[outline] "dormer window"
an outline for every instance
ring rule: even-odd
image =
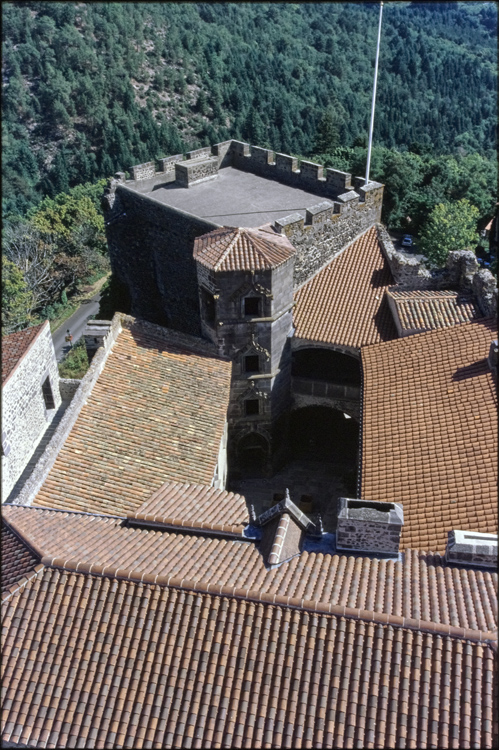
[[[244,316],[259,317],[261,316],[261,297],[246,297],[244,300]]]
[[[246,374],[259,373],[260,371],[260,357],[257,355],[249,355],[244,357],[244,371]]]

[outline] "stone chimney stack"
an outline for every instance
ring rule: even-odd
[[[337,550],[377,554],[397,555],[399,550],[400,537],[403,524],[403,509],[401,504],[394,503],[345,498],[339,498],[336,543]]]
[[[111,325],[111,321],[95,320],[89,320],[84,330],[83,334],[87,351],[89,362],[91,362],[97,350],[104,345],[104,341],[110,330]]]
[[[497,568],[497,534],[484,533],[472,531],[453,530],[448,532],[448,540],[445,555],[446,561],[452,563],[457,563],[461,565],[480,566],[493,568]]]

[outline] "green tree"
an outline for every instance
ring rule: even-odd
[[[30,323],[30,313],[32,306],[32,296],[27,288],[22,271],[4,255],[2,257],[2,334],[5,335],[24,328]]]
[[[474,249],[478,241],[477,226],[480,211],[466,199],[462,199],[454,203],[441,203],[436,205],[431,213],[420,234],[420,248],[431,264],[440,267],[444,265],[450,251],[469,249]]]
[[[323,115],[317,128],[313,150],[313,154],[325,154],[329,153],[335,149],[340,145],[340,141],[339,120],[330,108]]]

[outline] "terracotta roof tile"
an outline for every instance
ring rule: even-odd
[[[403,561],[373,559],[321,552],[305,551],[278,568],[268,569],[257,546],[252,541],[232,540],[123,526],[122,519],[42,509],[10,506],[3,509],[6,521],[50,562],[55,557],[76,563],[85,564],[94,571],[119,568],[123,574],[141,580],[144,575],[152,576],[151,581],[161,576],[261,592],[265,594],[297,598],[486,631],[497,627],[497,574],[487,571],[449,567],[439,554],[406,549]]]
[[[397,334],[390,310],[384,297],[385,290],[393,283],[392,275],[379,243],[376,227],[373,226],[337,256],[323,269],[295,293],[296,306],[294,312],[295,338],[359,348],[364,345],[376,343],[396,338]]]
[[[478,530],[493,533],[497,531],[497,393],[486,359],[491,341],[497,336],[495,322],[489,318],[409,337],[362,349],[362,359],[364,375],[362,448],[362,497],[373,500],[403,502],[404,524],[400,547],[424,548],[444,552],[450,529]]]
[[[40,563],[40,557],[34,554],[32,550],[17,536],[7,524],[2,520],[1,537],[1,587],[2,593],[9,589],[21,579],[31,575],[35,566]]]
[[[492,686],[495,668],[492,647],[481,642],[408,630],[402,627],[340,617],[281,606],[54,570],[47,568],[3,606],[3,687],[5,692],[2,739],[35,747],[230,747],[342,747],[355,741],[361,747],[448,746],[454,740],[467,747],[490,748],[497,742]]]
[[[403,336],[405,331],[413,333],[443,328],[483,317],[476,303],[473,298],[451,290],[413,290],[409,291],[391,288],[386,291],[388,296],[391,300],[399,320]]]
[[[172,482],[166,482],[129,517],[137,522],[182,527],[240,534],[249,523],[249,513],[244,497],[234,493],[201,485]]]
[[[215,271],[254,270],[264,270],[274,268],[292,257],[296,251],[286,237],[257,229],[222,227],[198,238],[194,242],[194,258],[202,264]]]
[[[4,383],[16,367],[19,361],[47,323],[45,320],[43,323],[2,337],[2,383]]]
[[[152,492],[168,480],[211,485],[225,422],[229,396],[231,365],[228,361],[198,353],[188,347],[168,342],[168,329],[160,329],[157,337],[146,324],[135,321],[121,331],[95,385],[35,501],[37,505],[125,515],[136,511]]]

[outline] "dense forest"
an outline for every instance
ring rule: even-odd
[[[368,126],[379,5],[368,3],[113,3],[31,2],[3,3],[3,144],[4,212],[23,213],[43,197],[56,195],[79,183],[96,180],[143,161],[234,137],[289,153],[313,155],[317,128],[326,109],[331,108],[336,124],[337,146],[354,147],[363,144]],[[476,152],[490,158],[495,147],[497,6],[492,2],[416,3],[385,3],[374,143],[391,149],[428,148],[434,155]]]
[[[3,37],[3,213],[11,237],[30,231],[39,233],[32,242],[52,247],[50,258],[58,261],[58,284],[54,286],[53,300],[73,283],[76,271],[92,273],[102,267],[102,229],[99,225],[96,181],[141,162],[234,137],[359,174],[364,174],[379,4],[373,3],[110,3],[41,2],[31,1],[2,3]],[[489,2],[385,2],[371,177],[386,183],[384,219],[390,227],[417,231],[437,202],[465,199],[478,208],[480,229],[492,216],[497,185],[496,142],[497,6]],[[83,239],[87,243],[83,260],[77,256]],[[10,246],[6,259],[17,265]],[[71,215],[77,217],[74,226],[67,223]],[[17,278],[15,269],[9,266],[12,279]]]

